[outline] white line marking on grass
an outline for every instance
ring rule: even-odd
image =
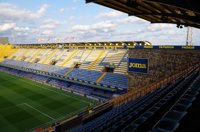
[[[25,104],[23,103],[19,103],[21,104],[17,104],[16,106],[20,106]]]
[[[45,116],[53,120],[56,120],[54,118],[44,113],[30,105],[26,103],[22,103],[25,105],[29,107],[30,108],[31,108]]]
[[[63,114],[63,115],[58,118],[54,121],[53,122],[51,121],[41,124],[35,127],[28,129],[30,130],[23,131],[26,132],[31,132],[37,129],[38,128],[43,127],[47,127],[54,123],[59,122],[60,122],[65,119],[69,117],[66,116],[68,116],[74,113],[75,112],[72,112],[66,115]],[[21,105],[23,104],[18,104]]]

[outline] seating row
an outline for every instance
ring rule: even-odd
[[[93,82],[95,83],[102,74],[102,72],[98,71],[81,69],[77,68],[69,69],[71,68],[57,66],[44,64],[36,63],[32,63],[23,61],[11,60],[7,59],[2,62],[4,64],[5,64],[18,67],[21,68],[35,70],[43,71],[59,75],[77,79],[85,81]],[[111,73],[107,73],[99,83],[99,84],[106,85],[127,89],[128,85],[128,78],[126,75],[120,74]]]
[[[199,73],[197,78],[197,72],[195,72],[186,78],[177,80],[176,82],[168,86],[159,89],[152,93],[150,93],[134,101],[131,101],[125,104],[115,108],[110,111],[91,121],[81,125],[81,126],[75,129],[71,130],[72,132],[105,131],[105,132],[112,131],[121,131],[125,132],[134,131],[142,131],[146,130],[147,131],[151,130],[158,120],[160,120],[165,113],[166,113],[170,114],[167,116],[172,116],[176,115],[178,120],[182,118],[187,112],[179,113],[173,113],[173,111],[168,112],[170,108],[176,104],[176,101],[183,97],[186,98],[186,97],[192,99],[193,95],[189,96],[186,92],[187,91],[189,92],[191,88],[194,88],[193,82],[198,82],[199,78]],[[178,105],[172,110],[180,109],[183,107]],[[186,100],[184,99],[179,101],[183,102],[182,103]],[[180,115],[179,117],[177,116]],[[154,130],[157,128],[153,129]]]
[[[188,109],[192,106],[192,103],[196,100],[196,96],[199,95],[200,87],[199,80],[200,82],[200,74],[194,81],[180,98],[176,101],[175,105],[173,105],[170,109],[155,125],[152,130],[154,132],[162,131],[165,132],[172,132],[177,130],[180,124],[182,119],[184,118],[187,113]]]

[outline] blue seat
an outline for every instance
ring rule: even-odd
[[[180,112],[183,112],[187,110],[192,104],[193,103],[189,103],[188,105],[179,104],[179,103],[175,105],[172,109],[172,110]]]
[[[154,107],[148,110],[153,113],[155,113],[158,109],[159,111],[159,107]]]
[[[188,112],[180,112],[171,110],[171,111],[168,112],[164,117],[164,119],[167,119],[177,121],[179,122],[187,113]]]
[[[137,119],[134,121],[134,124],[140,125],[141,124],[147,120],[147,118],[145,117],[141,117]]]
[[[137,126],[134,124],[129,124],[128,126],[121,130],[123,131],[120,132],[134,132],[135,131]]]
[[[178,101],[179,104],[188,105],[194,101],[195,99],[195,98],[191,100],[186,98],[183,98]]]
[[[195,95],[189,94],[185,94],[183,97],[183,98],[193,101],[196,99]]]
[[[165,119],[161,119],[152,129],[152,132],[173,132],[179,127],[179,123],[175,121]]]
[[[135,131],[138,129],[142,128],[143,126],[142,124],[146,125],[147,121],[151,121],[152,120],[148,120],[158,111],[159,111],[162,106],[166,104],[175,94],[181,90],[186,83],[181,81],[189,81],[189,79],[187,80],[179,80],[175,82],[175,83],[164,88],[161,88],[149,94],[134,101],[131,101],[125,104],[115,108],[105,114],[86,124],[79,128],[83,128],[79,130],[92,131],[100,130],[105,131],[111,131],[118,130],[125,126],[127,126],[122,130],[123,132],[130,131]],[[159,127],[155,127],[154,131],[155,130],[160,131],[166,131],[164,132],[175,130],[175,129],[177,125],[178,127],[179,123],[178,121],[182,119],[185,115],[185,112],[183,108],[185,108],[189,107],[190,103],[190,101],[188,105],[188,101],[183,99],[173,108],[177,110],[172,113],[170,112],[166,114],[166,118],[165,115],[160,123]],[[169,127],[167,128],[162,127],[163,123]],[[182,110],[184,112],[179,112]],[[130,124],[128,123],[133,122]],[[189,95],[188,98],[190,97]],[[136,121],[131,121],[134,120]]]
[[[187,95],[188,94],[196,95],[200,93],[196,90],[191,89],[187,91]]]
[[[125,88],[125,90],[128,86],[128,77],[126,75],[113,73],[107,73],[99,83],[109,85],[118,87],[123,88]]]
[[[67,76],[71,78],[76,78],[81,80],[94,82],[100,77],[102,73],[98,71],[85,70],[76,68],[74,68]]]
[[[142,117],[149,118],[154,115],[154,113],[149,111],[145,112],[142,116]]]
[[[163,106],[163,103],[158,103],[154,106],[159,108]]]
[[[148,119],[145,117],[141,117],[137,118],[134,122],[130,123],[134,126],[134,129],[138,129],[141,125],[142,124]]]

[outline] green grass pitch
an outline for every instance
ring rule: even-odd
[[[42,125],[49,124],[62,118],[70,115],[75,112],[85,109],[86,106],[91,103],[95,103],[94,101],[80,96],[69,93],[44,85],[34,82],[30,80],[0,72],[0,132],[16,132],[29,131]]]

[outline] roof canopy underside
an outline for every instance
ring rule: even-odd
[[[111,8],[124,12],[131,16],[133,15],[151,22],[152,23],[172,23],[180,25],[190,26],[198,28],[200,28],[200,2],[197,0],[86,0],[87,3],[92,2]]]

